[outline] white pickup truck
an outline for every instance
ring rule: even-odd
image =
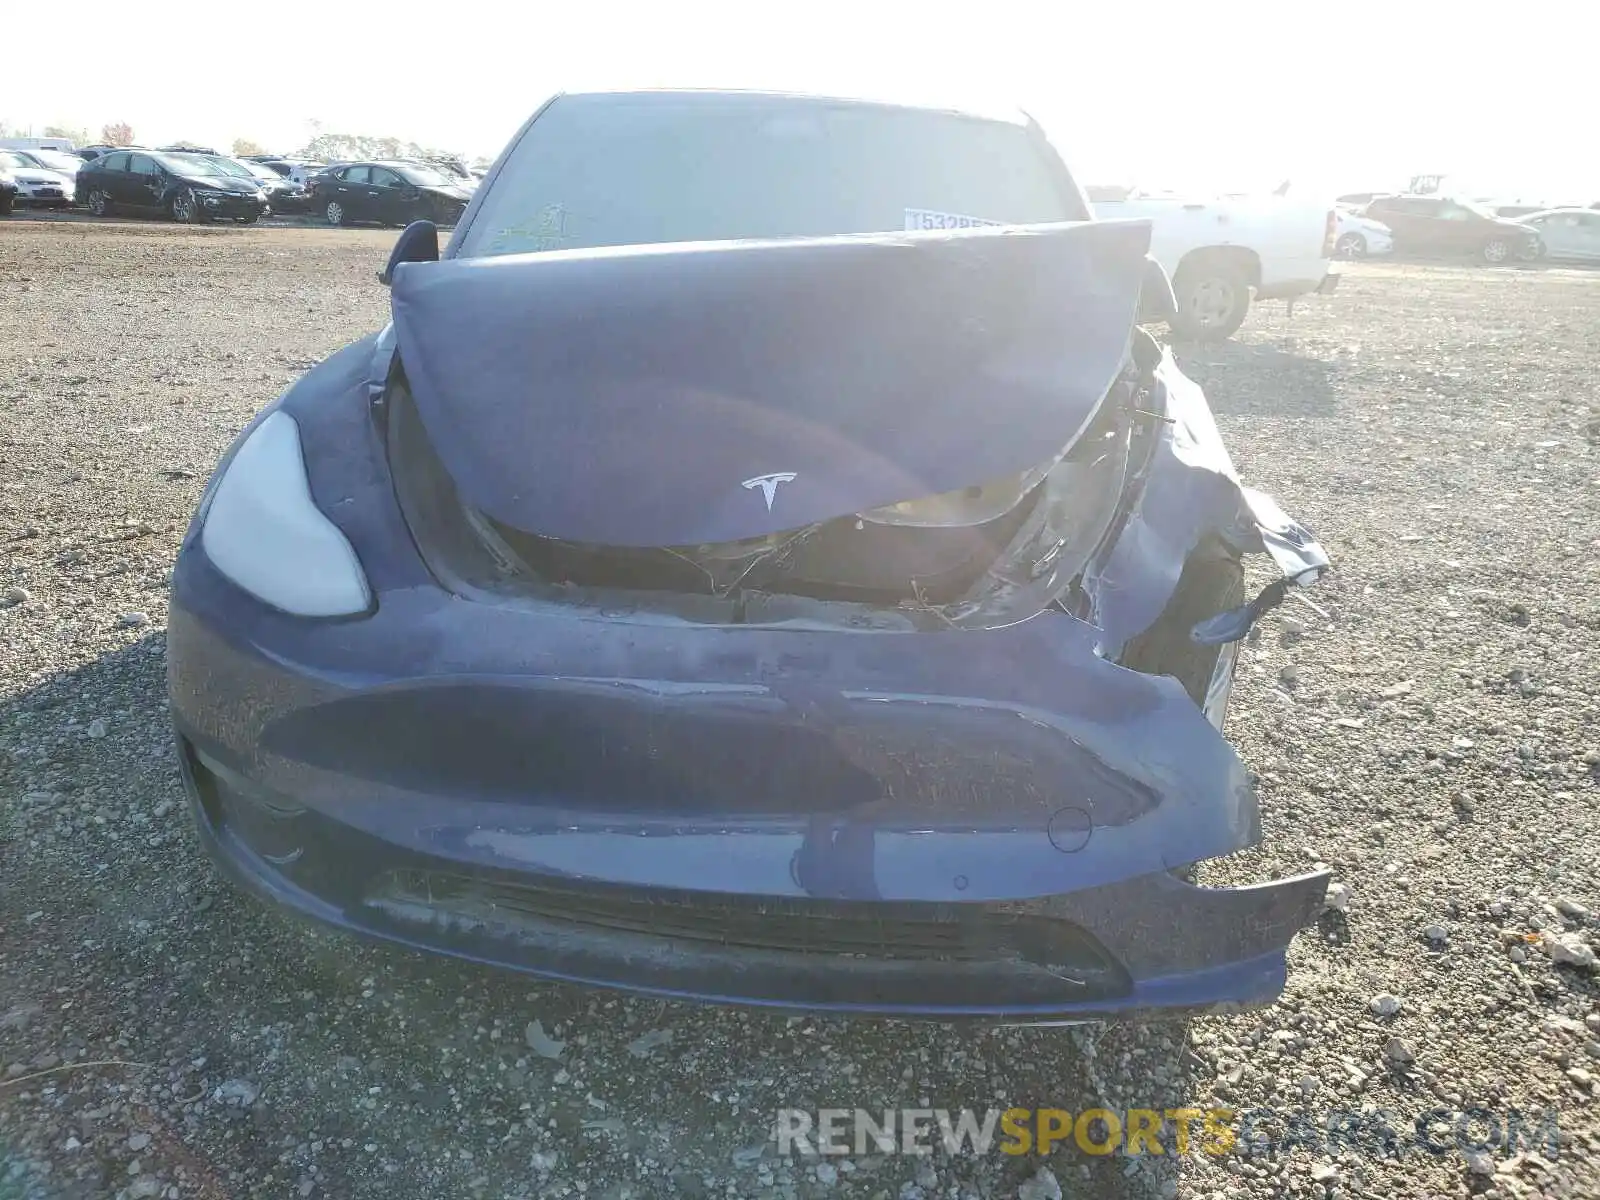
[[[1141,217],[1152,220],[1151,253],[1171,277],[1178,306],[1172,329],[1177,336],[1197,340],[1219,340],[1230,336],[1243,322],[1253,299],[1292,299],[1306,294],[1332,292],[1339,279],[1333,260],[1338,216],[1333,205],[1288,195],[1228,196],[1202,200],[1126,187],[1090,186],[1086,190],[1097,217]]]

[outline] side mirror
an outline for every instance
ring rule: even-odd
[[[1169,322],[1177,316],[1177,304],[1172,285],[1163,267],[1152,257],[1146,256],[1144,276],[1141,287],[1140,300],[1137,319],[1139,323]]]
[[[385,268],[378,275],[379,282],[388,287],[391,283],[395,269],[404,262],[433,262],[439,259],[438,231],[433,221],[419,220],[408,224],[397,240]]]

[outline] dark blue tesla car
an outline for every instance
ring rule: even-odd
[[[1171,303],[1142,222],[1097,222],[1065,164],[1030,120],[787,95],[657,92],[558,96],[528,122],[487,177],[442,253],[431,225],[409,227],[391,257],[392,323],[312,369],[256,418],[220,462],[184,542],[174,575],[169,638],[171,712],[200,838],[224,871],[265,900],[361,934],[561,979],[683,998],[821,1011],[1042,1022],[1267,1002],[1282,988],[1287,943],[1322,907],[1323,873],[1228,890],[1194,886],[1190,866],[1257,842],[1260,816],[1247,772],[1221,734],[1237,643],[1261,612],[1329,567],[1311,534],[1237,479],[1202,394],[1138,320]],[[1247,598],[1241,563],[1265,552],[1280,577]]]

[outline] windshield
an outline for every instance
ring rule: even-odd
[[[11,169],[23,169],[33,167],[30,162],[20,154],[12,151],[0,150],[0,166]]]
[[[554,102],[524,134],[492,184],[458,251],[465,256],[664,242],[801,237],[1085,219],[1075,187],[1044,141],[1022,125],[940,112],[778,97],[645,95],[564,97]]]
[[[52,150],[42,149],[30,152],[33,159],[47,169],[69,173],[75,173],[82,164],[82,160],[76,156]]]
[[[157,156],[159,161],[174,173],[187,176],[225,176],[229,173],[224,171],[216,160],[205,157],[187,154],[164,154]]]
[[[395,170],[408,181],[419,186],[442,186],[452,184],[455,180],[432,167],[408,165],[396,165]]]
[[[281,178],[277,172],[262,164],[251,161],[240,162],[252,177],[260,180],[276,182]]]
[[[253,179],[254,175],[247,165],[241,162],[220,157],[207,160],[216,165],[219,170],[224,174],[235,177]]]
[[[1494,211],[1486,206],[1477,202],[1458,198],[1453,200],[1455,204],[1481,217],[1493,220],[1499,219]]]

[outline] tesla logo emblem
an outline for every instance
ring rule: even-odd
[[[767,510],[772,511],[776,491],[779,484],[793,481],[796,477],[796,472],[775,472],[744,480],[741,485],[746,489],[760,488],[764,496]]]

